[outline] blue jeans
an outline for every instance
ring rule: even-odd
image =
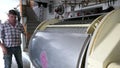
[[[22,56],[21,47],[19,46],[15,47],[13,47],[7,48],[7,54],[4,54],[4,55],[3,59],[4,57],[5,68],[11,68],[12,60],[12,55],[14,55],[18,66],[18,68],[23,68]]]

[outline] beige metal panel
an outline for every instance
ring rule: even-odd
[[[109,64],[107,68],[120,68],[120,62],[113,62]]]
[[[120,57],[119,59],[120,53],[119,54],[120,50],[120,30],[119,32],[120,26],[120,8],[119,10],[115,10],[109,13],[102,19],[100,23],[95,30],[93,34],[93,36],[90,43],[88,51],[87,62],[87,68],[106,68],[108,64],[113,62],[114,61],[120,61]]]
[[[66,29],[68,30],[69,28],[74,28],[73,30],[75,29],[76,30],[79,32],[79,31],[81,31],[81,32],[85,30],[85,32],[82,33],[86,33],[86,30],[90,26],[90,24],[70,24],[68,23],[68,24],[55,24],[61,22],[62,20],[59,20],[59,19],[51,19],[51,20],[46,20],[41,23],[40,23],[40,25],[38,25],[38,26],[34,32],[36,32],[37,30],[40,30],[40,31],[46,31],[47,30],[48,31],[49,28],[51,32],[51,28],[53,30],[53,29],[58,29],[59,30],[59,27],[60,29],[64,29],[67,32]],[[80,28],[81,30],[79,30]],[[65,21],[62,21],[65,22]],[[84,28],[86,28],[84,29]],[[75,28],[76,28],[76,29]],[[64,31],[63,31],[64,32]],[[74,31],[73,31],[74,32]]]
[[[46,20],[44,21],[40,24],[38,26],[35,31],[35,33],[37,29],[38,30],[44,31],[44,30],[47,26],[48,25],[57,23],[61,20],[56,19],[52,19],[50,20]]]
[[[63,32],[72,33],[77,33],[86,34],[86,31],[90,24],[59,24],[55,25],[47,25],[47,28],[43,31],[54,32],[61,33],[61,32],[65,33]]]

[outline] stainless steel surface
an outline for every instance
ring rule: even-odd
[[[79,66],[80,66],[81,61],[80,60],[82,59],[84,52],[85,48],[86,50],[86,46],[85,44],[89,41],[85,39],[87,39],[89,35],[88,34],[72,33],[61,33],[45,32],[39,32],[39,31],[35,33],[30,41],[29,46],[30,46],[29,48],[30,58],[33,64],[36,68],[75,68]]]

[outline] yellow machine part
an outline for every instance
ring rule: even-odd
[[[101,20],[102,20],[105,15],[102,15],[100,16],[94,20],[88,28],[87,31],[88,34],[93,34],[93,33],[99,24]]]
[[[46,20],[44,21],[40,24],[38,26],[35,30],[34,32],[38,31],[36,30],[45,31],[47,27],[48,28],[70,28],[68,27],[73,28],[79,28],[79,27],[83,28],[86,27],[87,28],[91,25],[89,24],[68,24],[70,23],[66,24],[58,25],[59,24],[55,25],[55,24],[60,22],[62,20],[56,19],[49,19],[51,20]]]
[[[44,31],[48,24],[49,25],[54,24],[59,22],[61,20],[57,19],[52,19],[50,20],[46,20],[44,21],[39,25],[38,26],[34,32],[36,32],[36,30]]]
[[[114,10],[105,15],[102,19],[102,17],[97,18],[94,22],[93,20],[93,24],[91,24],[90,28],[88,28],[88,32],[86,33],[93,33],[92,36],[88,49],[86,63],[86,67],[89,68],[120,68],[120,52],[119,54],[120,50],[120,30],[119,32],[120,28],[120,9],[116,10]],[[100,20],[99,25],[96,26],[94,30],[93,29],[94,25],[92,25],[99,22],[98,21],[98,20],[101,19],[101,22]]]

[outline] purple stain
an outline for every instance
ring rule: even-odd
[[[43,68],[48,68],[48,64],[46,52],[44,51],[42,51],[40,55],[40,60],[42,67]]]

